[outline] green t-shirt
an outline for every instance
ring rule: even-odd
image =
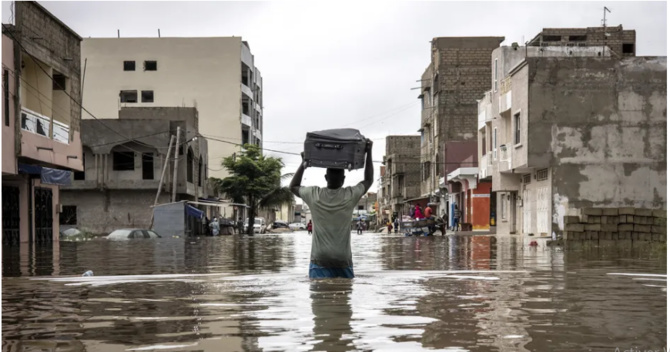
[[[351,232],[352,213],[358,202],[366,190],[362,182],[355,186],[336,189],[332,189],[316,187],[300,187],[299,192],[300,198],[308,205],[312,215],[313,223],[313,233],[311,253],[311,262],[326,268],[338,268],[353,267],[350,238]]]

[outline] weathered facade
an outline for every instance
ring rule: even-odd
[[[420,197],[421,178],[421,169],[419,153],[421,140],[421,136],[386,136],[386,154],[384,158],[386,169],[385,173],[388,180],[386,183],[386,188],[384,193],[388,201],[389,219],[404,214],[409,214],[409,210],[410,202],[415,201]]]
[[[477,113],[477,99],[490,88],[489,84],[491,73],[490,59],[492,50],[499,46],[505,37],[441,37],[432,39],[431,52],[431,62],[422,76],[422,93],[419,97],[422,101],[422,111],[420,131],[422,135],[420,151],[421,165],[420,176],[421,180],[420,195],[425,201],[441,205],[434,210],[440,215],[446,208],[445,192],[440,192],[440,178],[461,167],[476,167],[474,163],[464,164],[446,162],[453,159],[446,155],[459,148],[450,148],[449,144],[453,142],[475,141],[477,130],[475,117]],[[471,154],[475,155],[476,149],[471,145]]]
[[[604,208],[630,207],[652,209],[666,209],[666,58],[635,57],[617,58],[608,47],[503,47],[493,52],[492,61],[502,71],[492,77],[493,89],[485,94],[479,105],[479,179],[490,179],[497,197],[497,232],[547,235],[564,233],[564,216],[581,214],[582,209],[599,207]]]
[[[3,246],[20,246],[22,251],[36,246],[57,248],[59,238],[60,186],[68,183],[70,171],[81,171],[83,167],[80,134],[81,103],[80,98],[80,47],[81,37],[36,2],[15,2],[15,25],[3,24],[3,132]]]
[[[624,30],[622,25],[614,27],[598,27],[576,28],[545,28],[531,40],[526,44],[531,47],[593,47],[601,46],[601,48],[608,47],[612,52],[614,57],[620,58],[630,56],[636,56],[636,34],[635,30]]]
[[[159,186],[161,190],[158,203],[167,203],[171,201],[174,177],[174,146],[169,152],[169,159],[163,183],[159,185],[171,137],[177,135],[177,128],[180,127],[179,152],[177,160],[177,201],[185,200],[196,201],[198,197],[207,197],[207,173],[208,145],[205,139],[197,138],[198,113],[195,108],[164,107],[160,108],[122,108],[119,112],[119,119],[108,119],[103,121],[91,120],[82,121],[82,138],[85,166],[84,171],[73,175],[72,186],[64,187],[62,194],[63,214],[61,226],[74,226],[83,231],[99,234],[108,233],[118,228],[138,227],[147,228],[151,225],[151,208],[154,204]]]

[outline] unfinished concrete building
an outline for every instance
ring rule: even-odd
[[[422,163],[420,171],[421,184],[420,195],[424,203],[434,203],[436,215],[447,209],[447,201],[444,192],[440,192],[440,178],[461,167],[476,167],[475,161],[452,161],[449,155],[455,152],[461,153],[463,142],[469,142],[470,153],[475,160],[477,126],[474,118],[477,114],[477,101],[485,91],[490,89],[489,83],[491,72],[490,58],[492,50],[499,46],[505,37],[441,37],[432,39],[431,52],[431,61],[421,78],[422,93],[419,97],[422,103],[420,154]],[[447,187],[442,179],[443,188]]]
[[[119,112],[119,119],[87,120],[82,121],[82,135],[84,171],[75,173],[71,185],[63,188],[61,200],[63,207],[61,226],[76,227],[83,231],[102,235],[118,228],[150,228],[152,209],[160,186],[160,191],[158,204],[171,202],[174,178],[177,177],[176,200],[196,201],[198,197],[207,197],[208,191],[206,187],[208,159],[206,138],[197,138],[198,124],[198,111],[194,108],[169,107],[141,108],[122,108]],[[163,183],[159,184],[165,163],[171,136],[176,136],[180,126],[179,152],[176,177],[174,173],[174,145],[171,151]],[[104,128],[103,123],[110,128]]]
[[[612,52],[613,56],[620,58],[630,56],[636,56],[636,34],[635,30],[624,30],[622,25],[614,27],[598,27],[576,28],[545,28],[532,39],[528,42],[527,46],[532,47],[592,47],[609,47]]]
[[[628,207],[651,209],[666,209],[666,199],[667,65],[665,57],[627,57],[620,59],[609,47],[598,46],[502,47],[493,52],[492,63],[497,69],[491,80],[492,90],[485,94],[479,104],[479,178],[492,180],[497,199],[496,219],[498,233],[522,233],[548,236],[555,232],[559,237],[564,231],[564,217],[571,215],[580,215],[583,209]]]
[[[384,194],[386,195],[388,203],[389,217],[391,219],[404,214],[409,214],[410,206],[415,202],[421,202],[420,192],[421,182],[421,168],[419,154],[421,140],[421,136],[386,136],[386,154],[384,158],[384,162],[386,167],[386,178]],[[421,205],[425,208],[425,198]]]

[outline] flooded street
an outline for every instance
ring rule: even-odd
[[[612,250],[564,251],[559,248],[530,247],[514,236],[454,236],[427,238],[410,238],[374,234],[352,235],[355,280],[335,279],[312,281],[307,278],[311,239],[304,231],[279,235],[236,236],[108,242],[60,243],[60,252],[29,255],[3,253],[2,316],[3,351],[351,351],[408,351],[431,350],[466,351],[613,351],[633,348],[660,350],[666,345],[666,309],[667,286],[665,250]],[[94,271],[94,277],[80,277],[87,269]]]

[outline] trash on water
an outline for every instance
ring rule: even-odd
[[[90,276],[94,276],[93,271],[89,270],[87,271],[81,276],[85,277]]]

